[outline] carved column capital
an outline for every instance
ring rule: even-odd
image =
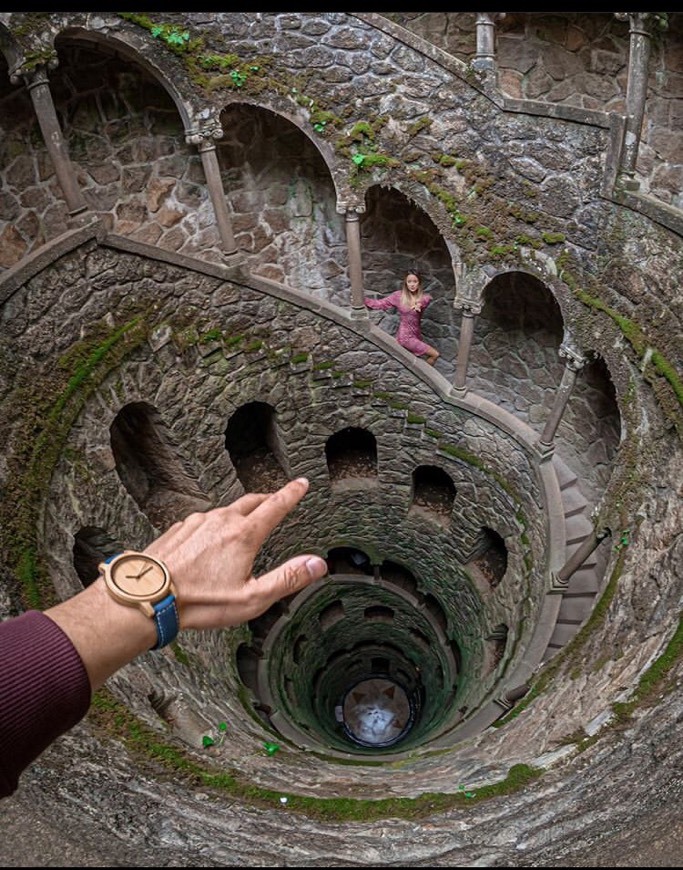
[[[197,146],[200,151],[205,150],[215,149],[215,141],[222,138],[224,132],[220,124],[216,123],[207,124],[200,128],[195,128],[185,133],[185,143]]]
[[[457,310],[461,311],[464,316],[476,316],[481,313],[482,307],[482,302],[456,296],[453,302],[453,307]]]
[[[9,71],[9,75],[11,83],[16,85],[25,84],[29,89],[41,84],[48,84],[48,71],[56,69],[59,63],[56,51],[52,50],[49,54],[46,51],[46,57],[42,62],[37,64],[34,60],[29,61],[24,57],[14,65]]]
[[[346,201],[338,200],[335,207],[336,213],[345,215],[349,221],[354,219],[353,215],[359,215],[366,212],[366,207],[364,202],[357,202],[353,203]]]
[[[576,350],[569,347],[568,345],[563,344],[559,346],[558,353],[560,358],[564,359],[566,368],[575,373],[581,371],[587,363],[586,357]]]
[[[640,12],[615,12],[614,14],[617,20],[629,22],[631,33],[651,37],[656,30],[666,30],[668,27],[668,13]]]

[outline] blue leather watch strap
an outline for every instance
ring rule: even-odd
[[[170,594],[154,605],[154,610],[155,614],[154,618],[157,631],[157,644],[151,649],[159,649],[175,640],[179,630],[179,621],[175,596]]]

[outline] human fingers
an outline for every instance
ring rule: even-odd
[[[253,521],[252,527],[264,540],[271,531],[288,515],[307,493],[309,486],[309,481],[302,476],[290,482],[275,492],[267,496],[262,503],[252,510],[250,514],[250,520]]]
[[[268,494],[260,493],[247,493],[225,507],[228,509],[246,516],[265,500],[268,498]]]
[[[257,584],[258,593],[265,610],[274,603],[299,591],[327,574],[328,570],[326,561],[318,555],[304,554],[292,558],[268,572],[257,578],[251,578],[248,583]]]

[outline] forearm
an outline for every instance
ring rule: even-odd
[[[102,576],[79,594],[45,611],[46,615],[58,625],[70,639],[85,665],[93,693],[117,670],[154,646],[156,642],[156,630],[154,621],[134,607],[123,606],[112,599],[105,587]]]

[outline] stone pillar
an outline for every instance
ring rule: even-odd
[[[228,211],[226,199],[217,158],[215,140],[221,138],[223,134],[222,128],[216,125],[199,130],[194,130],[186,134],[186,142],[197,146],[201,159],[207,183],[207,187],[214,211],[224,253],[228,258],[239,258],[240,253],[235,242],[230,215]]]
[[[605,538],[611,535],[610,528],[603,528],[598,532],[594,532],[586,537],[586,538],[558,572],[551,572],[551,588],[553,592],[564,592],[568,587],[570,578],[583,564]]]
[[[364,309],[364,292],[361,255],[359,212],[354,208],[345,208],[345,223],[349,268],[349,273],[351,285],[351,304],[353,309]]]
[[[495,25],[494,20],[497,16],[490,13],[476,13],[476,52],[472,64],[476,68],[482,70],[495,70]]]
[[[463,394],[467,392],[466,379],[476,316],[480,313],[481,307],[469,301],[455,299],[454,307],[461,310],[462,315],[455,376],[453,386],[456,391]]]
[[[78,184],[76,176],[58,120],[49,86],[46,67],[43,65],[27,71],[18,70],[10,75],[12,83],[19,84],[23,79],[31,97],[38,122],[71,218],[75,217],[86,210],[87,206]]]
[[[639,184],[634,178],[646,101],[648,78],[648,71],[653,24],[661,25],[662,19],[655,13],[614,13],[619,20],[628,20],[630,25],[630,39],[626,101],[626,124],[620,169],[624,188],[637,191]]]
[[[557,391],[554,404],[539,440],[536,446],[543,459],[548,458],[554,451],[554,438],[576,381],[577,374],[585,365],[586,359],[563,344],[559,349],[559,355],[566,359],[565,367],[560,385]]]

